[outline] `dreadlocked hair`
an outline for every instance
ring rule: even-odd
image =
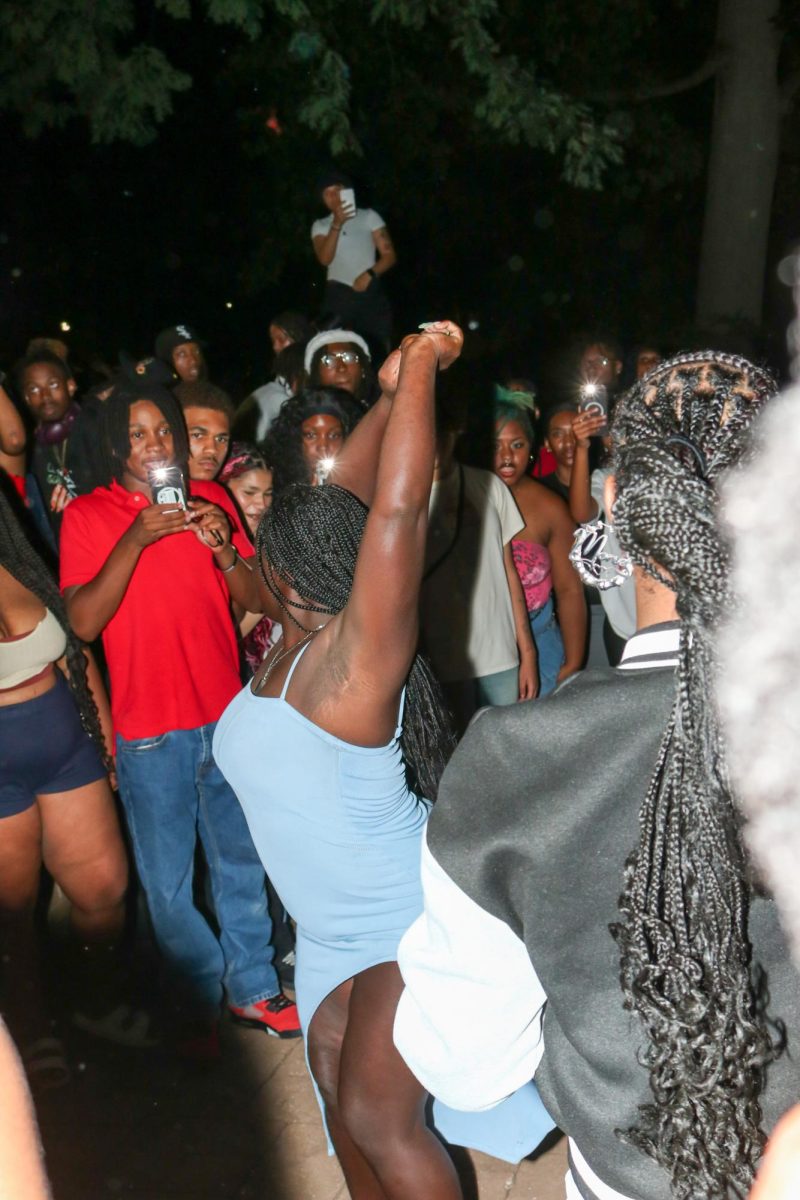
[[[49,568],[31,545],[23,526],[4,492],[0,488],[0,563],[18,583],[38,598],[50,611],[64,630],[67,642],[66,659],[68,684],[75,700],[83,728],[95,744],[107,769],[112,766],[106,751],[98,710],[88,683],[86,658],[83,645],[71,629],[62,596]]]
[[[357,557],[369,509],[352,493],[336,485],[293,484],[274,499],[272,507],[261,520],[256,539],[256,554],[268,586],[274,590],[273,576],[291,586],[307,603],[292,606],[311,613],[334,614],[343,611],[350,597]],[[439,780],[455,745],[440,688],[424,656],[416,654],[407,679],[405,713],[401,743],[411,788],[432,801],[437,795]]]
[[[777,386],[767,373],[736,356],[707,352],[680,356],[659,365],[618,402],[613,422],[613,466],[617,488],[612,520],[621,545],[644,571],[674,591],[681,622],[676,698],[640,815],[640,841],[626,862],[619,923],[610,927],[620,952],[620,974],[625,1006],[639,1016],[646,1036],[639,1060],[647,1067],[654,1102],[640,1106],[637,1126],[617,1134],[668,1170],[676,1200],[710,1200],[748,1192],[763,1143],[759,1098],[772,1048],[750,962],[747,869],[717,713],[709,688],[714,670],[713,628],[731,605],[728,548],[719,530],[717,483],[722,473],[746,454],[749,424]]]
[[[189,456],[188,439],[184,417],[178,401],[170,390],[156,383],[135,384],[124,378],[114,386],[109,398],[105,401],[101,416],[100,449],[96,468],[98,476],[97,483],[101,486],[108,486],[114,480],[121,482],[131,450],[129,430],[131,406],[141,401],[151,402],[158,409],[171,429],[175,462],[186,468]]]

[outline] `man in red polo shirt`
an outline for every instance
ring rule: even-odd
[[[188,508],[152,503],[151,470],[188,459],[186,428],[172,393],[157,386],[124,384],[114,389],[104,413],[108,484],[68,505],[61,534],[61,583],[73,629],[88,643],[102,633],[110,677],[119,788],[156,937],[165,959],[175,1008],[187,1018],[186,1033],[195,1034],[198,1024],[214,1041],[223,986],[233,1018],[285,1038],[301,1034],[295,1005],[282,994],[274,967],[263,871],[237,800],[212,759],[211,744],[215,722],[240,687],[238,654],[230,603],[258,611],[256,582],[245,560],[253,553],[224,490],[216,483],[193,480]],[[218,938],[193,903],[193,865],[198,832],[206,858],[219,931]]]

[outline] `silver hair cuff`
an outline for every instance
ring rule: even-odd
[[[615,555],[606,551],[610,526],[598,518],[580,525],[575,531],[573,545],[569,553],[569,558],[584,584],[594,587],[602,592],[621,585],[633,574],[633,562],[630,556],[626,554]]]

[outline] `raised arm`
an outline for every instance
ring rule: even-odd
[[[576,441],[576,445],[569,492],[569,508],[574,521],[579,524],[593,520],[598,514],[598,507],[591,494],[589,455],[592,436],[606,423],[606,418],[589,413],[580,413],[573,422],[573,430]]]
[[[435,449],[434,399],[436,371],[453,363],[460,353],[464,335],[452,322],[435,323],[422,333],[406,339],[401,348],[397,389],[385,429],[378,465],[374,497],[358,556],[351,597],[341,619],[339,639],[348,661],[386,695],[400,688],[416,651],[418,631],[418,597],[423,567]]]
[[[392,351],[382,365],[377,378],[382,390],[379,400],[362,419],[347,440],[343,449],[336,459],[331,481],[354,493],[370,508],[374,498],[381,448],[393,401],[398,384],[399,372],[402,355],[400,349]]]
[[[327,267],[333,260],[337,251],[340,233],[343,225],[355,216],[355,210],[342,206],[340,195],[332,215],[332,222],[327,234],[315,235],[312,240],[315,254],[320,264]]]

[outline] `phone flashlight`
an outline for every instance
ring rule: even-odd
[[[186,510],[187,506],[183,475],[179,465],[149,465],[147,472],[153,498],[153,503],[161,505],[176,506]]]
[[[581,386],[580,391],[579,412],[605,417],[605,422],[601,428],[597,430],[595,436],[603,437],[608,435],[608,392],[605,385],[592,381],[586,381]]]
[[[315,472],[315,477],[317,485],[325,484],[332,472],[335,464],[335,457],[327,456],[319,459]]]

